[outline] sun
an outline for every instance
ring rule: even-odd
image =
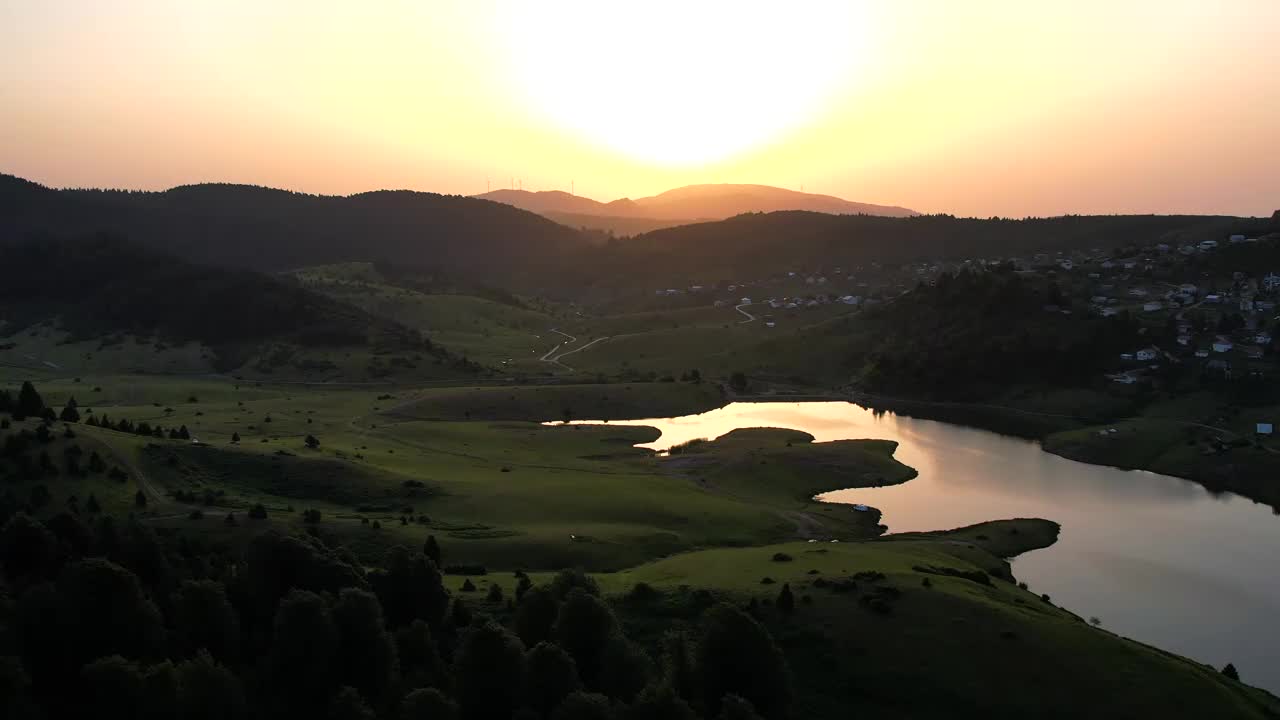
[[[867,21],[859,0],[767,2],[747,0],[652,0],[622,3],[614,0],[514,0],[501,8],[507,71],[517,91],[535,114],[585,140],[646,162],[664,165],[702,165],[725,159],[765,145],[817,118],[850,82],[865,46]]]

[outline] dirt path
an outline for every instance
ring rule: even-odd
[[[757,317],[742,308],[747,307],[751,304],[741,304],[736,306],[735,305],[735,310],[747,318],[747,319],[738,322],[740,324],[746,324],[755,321]]]

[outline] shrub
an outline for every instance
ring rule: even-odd
[[[792,556],[786,553],[778,552],[773,554],[772,558],[771,558],[773,562],[790,562],[794,559]]]

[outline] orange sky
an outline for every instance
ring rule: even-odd
[[[469,195],[522,180],[524,189],[563,189],[606,200],[701,182],[757,182],[936,212],[975,216],[1115,212],[1270,213],[1280,207],[1280,8],[1278,0],[788,0],[650,0],[642,3],[601,0],[386,0],[379,2],[142,1],[0,2],[0,170],[52,185],[157,188],[198,181],[235,181],[331,194],[395,186]]]

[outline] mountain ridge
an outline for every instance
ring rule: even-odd
[[[502,189],[474,196],[479,198],[507,204],[563,222],[562,218],[571,217],[579,225],[590,228],[616,231],[635,226],[635,220],[644,220],[654,224],[668,226],[720,220],[747,213],[786,211],[809,211],[830,214],[870,215],[888,217],[912,217],[920,214],[904,207],[855,202],[834,196],[801,192],[760,184],[726,184],[699,184],[677,187],[655,195],[633,199],[625,198],[604,202],[560,191],[533,191]]]

